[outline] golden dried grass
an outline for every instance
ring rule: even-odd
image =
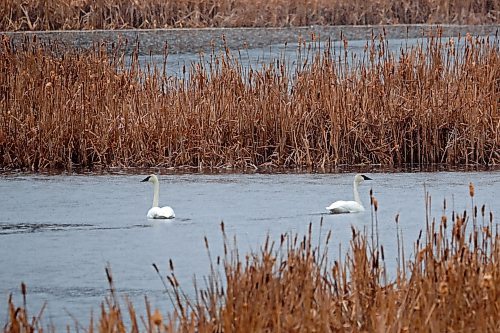
[[[468,0],[425,0],[411,1],[381,0],[377,1],[349,0],[330,1],[326,0],[273,0],[269,1],[219,0],[215,1],[187,0],[170,1],[154,0],[141,1],[129,0],[120,1],[102,0],[97,1],[87,0],[26,0],[21,3],[15,0],[3,0],[0,4],[0,30],[6,31],[29,30],[107,29],[148,28],[213,27],[280,27],[314,25],[342,25],[440,23],[466,24],[499,23],[500,5],[494,1]]]
[[[234,243],[228,239],[221,223],[224,240],[224,255],[212,262],[210,275],[204,288],[196,288],[196,297],[187,297],[179,285],[171,261],[167,279],[170,286],[166,286],[174,306],[173,311],[164,316],[157,310],[152,312],[146,299],[146,316],[140,318],[129,301],[125,310],[121,309],[119,297],[115,293],[110,270],[106,269],[112,293],[103,305],[96,326],[90,321],[89,332],[212,332],[328,332],[332,331],[353,332],[465,332],[469,331],[496,332],[500,331],[500,235],[492,213],[485,217],[484,206],[478,216],[476,207],[462,214],[447,211],[445,201],[441,220],[435,220],[430,215],[430,196],[426,195],[427,224],[415,242],[412,258],[406,262],[399,219],[396,218],[398,251],[395,277],[389,279],[383,246],[370,246],[367,235],[353,229],[348,253],[332,261],[327,257],[331,232],[315,247],[311,227],[304,237],[285,233],[277,244],[267,239],[259,251],[240,256]],[[10,298],[9,303],[9,318],[3,332],[43,331],[39,315],[29,322],[25,304],[17,308]],[[372,214],[377,214],[372,205]]]
[[[367,43],[363,56],[353,59],[345,49],[320,48],[315,44],[301,43],[301,59],[295,68],[285,58],[259,68],[243,67],[228,49],[220,53],[214,51],[208,64],[201,62],[193,65],[182,79],[173,78],[161,68],[140,67],[135,55],[129,67],[124,65],[124,55],[118,47],[108,52],[102,46],[86,51],[69,50],[56,43],[47,45],[27,40],[17,45],[4,36],[0,51],[0,165],[2,169],[49,170],[71,170],[75,168],[118,167],[226,168],[243,169],[248,167],[293,168],[332,168],[344,165],[379,165],[383,167],[474,166],[491,166],[500,163],[499,64],[499,38],[473,38],[468,35],[458,40],[431,37],[419,46],[401,50],[399,55],[390,53],[383,35]]]

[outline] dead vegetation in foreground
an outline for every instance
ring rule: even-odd
[[[112,293],[102,305],[100,314],[85,327],[78,324],[76,331],[103,332],[329,332],[498,332],[500,328],[500,235],[492,213],[474,204],[474,188],[471,183],[470,190],[472,208],[470,212],[450,212],[444,200],[442,217],[437,220],[430,217],[431,196],[426,197],[427,220],[425,230],[418,235],[411,259],[405,260],[401,222],[396,216],[398,253],[388,257],[397,257],[396,277],[389,280],[383,246],[374,241],[374,236],[378,236],[377,201],[372,196],[371,205],[376,231],[369,237],[353,228],[349,252],[333,262],[327,256],[329,241],[335,234],[328,233],[323,243],[315,247],[311,229],[303,238],[285,233],[278,244],[267,240],[260,251],[241,256],[235,248],[236,241],[229,241],[221,224],[224,241],[224,255],[212,262],[212,269],[204,288],[196,287],[195,299],[186,296],[179,285],[171,262],[165,285],[175,310],[164,316],[158,310],[152,311],[146,299],[146,313],[140,316],[129,301],[124,304],[115,293],[110,270],[106,270]],[[43,309],[38,316],[30,317],[26,311],[26,286],[23,285],[24,305],[18,308],[9,300],[9,319],[4,328],[5,333],[43,331]]]
[[[321,25],[423,24],[473,24],[498,23],[500,19],[500,5],[497,1],[475,0],[424,0],[410,1],[383,0],[375,1],[353,0],[273,0],[269,1],[221,0],[179,0],[175,1],[153,0],[140,1],[128,0],[117,1],[105,0],[94,1],[90,0],[26,0],[21,2],[14,0],[3,0],[0,4],[0,31],[39,30],[74,30],[152,28],[191,28],[214,27],[279,27]]]
[[[494,166],[500,163],[500,140],[499,85],[500,69],[498,36],[491,38],[474,38],[468,35],[457,39],[431,37],[416,47],[401,49],[399,54],[390,53],[384,36],[375,37],[367,43],[362,57],[353,57],[348,51],[348,41],[344,40],[343,45],[320,47],[317,42],[299,42],[297,66],[284,59],[262,66],[247,67],[241,64],[237,53],[227,50],[206,55],[205,60],[192,65],[181,78],[170,76],[167,66],[140,66],[137,56],[132,56],[130,66],[126,65],[126,58],[118,46],[108,52],[103,46],[87,51],[68,50],[56,42],[45,45],[28,39],[19,45],[4,37],[0,50],[0,168],[4,170],[24,169],[29,171],[145,167],[212,169],[279,168],[333,168],[344,165],[378,165],[385,168],[443,166]]]

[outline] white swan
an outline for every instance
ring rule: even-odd
[[[153,174],[152,174],[141,181],[144,182],[149,182],[153,183],[154,187],[153,203],[152,208],[148,210],[147,217],[149,219],[170,219],[175,218],[175,214],[172,208],[168,206],[162,207],[158,207],[159,195],[159,182],[157,176]]]
[[[332,214],[351,213],[362,212],[365,210],[360,199],[358,189],[358,185],[365,180],[371,180],[371,178],[361,174],[357,174],[354,178],[353,187],[354,197],[354,201],[337,201],[325,208]]]

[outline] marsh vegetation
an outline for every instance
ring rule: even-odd
[[[33,171],[87,169],[107,167],[228,168],[241,170],[247,168],[333,168],[343,165],[378,165],[383,167],[468,166],[494,166],[500,162],[500,115],[498,111],[499,37],[475,38],[469,35],[453,39],[431,36],[415,47],[401,48],[399,55],[389,51],[383,34],[367,42],[363,55],[355,57],[349,53],[347,40],[339,47],[311,42],[299,41],[296,64],[280,58],[270,64],[242,66],[237,53],[228,49],[216,50],[185,69],[181,77],[170,76],[167,66],[142,66],[134,55],[129,62],[118,46],[108,51],[106,45],[87,50],[68,49],[56,42],[44,44],[31,39],[17,44],[5,36],[2,41],[0,63],[0,164],[3,170],[21,169]]]
[[[214,0],[207,1],[195,0],[169,1],[155,0],[139,1],[127,0],[118,2],[106,0],[95,1],[87,0],[53,0],[49,1],[29,0],[20,3],[14,0],[5,0],[0,3],[0,30],[7,31],[30,30],[75,30],[149,28],[190,28],[213,27],[281,27],[319,25],[413,24],[423,23],[434,24],[482,24],[499,22],[500,6],[497,1],[465,0],[430,0],[406,1],[385,0],[379,1],[345,0],[330,1],[326,0],[274,0],[270,1]]]

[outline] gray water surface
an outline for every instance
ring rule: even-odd
[[[307,42],[300,45],[296,42],[292,43],[280,43],[268,45],[261,47],[234,49],[230,51],[231,59],[241,65],[244,71],[248,71],[248,69],[259,70],[272,64],[277,68],[284,63],[289,71],[288,74],[293,76],[297,71],[301,71],[313,62],[316,56],[326,50],[330,51],[332,58],[337,64],[346,62],[351,66],[356,66],[362,63],[369,65],[370,48],[372,44],[371,40],[358,39],[350,41],[346,44],[342,41],[337,40],[316,42]],[[210,65],[214,65],[214,57],[223,58],[224,49],[217,49],[213,52],[170,54],[166,57],[162,55],[144,55],[138,56],[138,61],[143,70],[151,69],[156,67],[160,72],[164,69],[167,77],[182,79],[189,79],[190,71],[194,66],[201,65],[208,69]],[[424,51],[428,49],[427,36],[418,38],[394,38],[385,41],[384,47],[387,48],[386,53],[391,55],[397,60],[402,54],[406,54],[419,47]],[[465,52],[465,38],[455,37],[441,39],[443,45],[452,38],[459,53]],[[493,46],[498,42],[494,35],[483,35],[484,39],[489,38],[488,42]],[[380,42],[376,40],[375,44],[375,50],[380,51]],[[127,58],[127,67],[130,63],[130,58]]]
[[[214,257],[222,252],[221,220],[229,237],[236,236],[240,253],[259,249],[268,234],[274,241],[287,232],[305,235],[311,222],[314,237],[320,238],[320,222],[323,218],[322,236],[332,229],[333,235],[329,250],[331,260],[338,257],[340,243],[345,254],[351,235],[351,226],[369,230],[371,223],[368,194],[371,187],[379,203],[379,236],[384,248],[389,269],[394,269],[397,253],[395,215],[399,213],[408,255],[421,229],[425,227],[424,183],[432,197],[432,214],[441,217],[443,199],[447,198],[449,210],[462,211],[471,207],[468,185],[472,181],[476,187],[475,202],[479,205],[485,204],[487,211],[500,212],[500,201],[496,195],[500,190],[500,171],[487,172],[389,173],[366,174],[374,179],[361,185],[361,195],[367,209],[366,213],[346,215],[327,215],[324,208],[337,199],[352,199],[352,174],[224,174],[208,175],[192,174],[160,175],[160,204],[173,206],[177,216],[174,221],[147,221],[146,214],[152,202],[152,185],[140,182],[146,175],[78,175],[72,176],[10,175],[0,177],[0,325],[4,324],[7,317],[7,297],[12,293],[17,304],[21,304],[19,284],[23,281],[28,285],[28,305],[33,315],[47,301],[44,323],[63,328],[75,318],[87,326],[91,309],[98,314],[100,303],[109,292],[104,268],[110,264],[119,295],[129,295],[143,315],[143,296],[148,296],[154,305],[166,310],[169,303],[161,282],[152,267],[153,262],[166,274],[169,258],[173,260],[177,277],[188,293],[192,291],[193,275],[200,281],[209,273],[209,263],[203,239],[207,237]]]

